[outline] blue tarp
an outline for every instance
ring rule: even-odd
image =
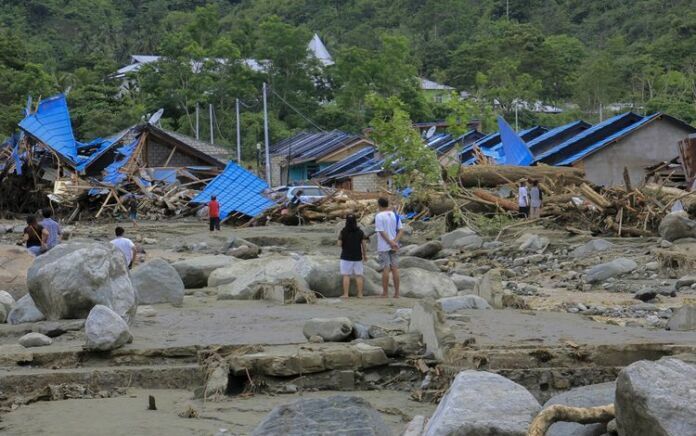
[[[531,153],[525,143],[501,116],[497,117],[499,129],[501,136],[504,153],[504,164],[509,165],[529,166],[534,159]]]
[[[36,112],[25,117],[19,124],[22,129],[45,144],[62,157],[71,163],[76,164],[78,160],[76,141],[73,132],[66,100],[63,94],[58,95],[47,99],[42,100],[39,104]]]
[[[268,188],[267,183],[255,175],[232,162],[229,162],[223,172],[210,182],[191,202],[199,204],[210,202],[211,196],[216,196],[220,206],[220,218],[224,219],[233,213],[240,213],[253,218],[276,203],[263,196],[262,192]]]

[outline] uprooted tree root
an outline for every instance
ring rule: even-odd
[[[553,405],[548,408],[541,411],[533,420],[528,430],[527,436],[544,436],[550,426],[554,423],[559,421],[580,423],[581,424],[606,423],[615,418],[615,412],[614,403],[609,405],[587,408],[580,408],[561,405]]]

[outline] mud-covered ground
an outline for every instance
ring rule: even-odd
[[[696,289],[685,287],[675,291],[675,280],[689,272],[682,264],[665,265],[665,252],[689,253],[695,251],[688,241],[675,247],[661,246],[657,239],[613,238],[611,249],[576,258],[570,253],[591,238],[529,226],[521,226],[501,234],[498,243],[483,249],[464,251],[436,260],[445,274],[459,274],[479,277],[494,267],[503,270],[503,286],[517,295],[526,303],[526,309],[480,310],[460,310],[447,320],[458,342],[500,347],[578,345],[675,344],[694,345],[696,333],[667,331],[664,327],[673,310],[696,298]],[[301,329],[308,318],[344,316],[365,325],[377,325],[387,330],[406,331],[408,322],[394,315],[397,309],[413,307],[417,300],[410,298],[319,299],[315,304],[280,305],[267,301],[218,301],[214,288],[187,290],[183,306],[153,305],[154,315],[137,317],[131,329],[134,341],[125,347],[140,350],[171,347],[226,345],[286,345],[307,343]],[[204,402],[185,390],[146,390],[132,388],[116,398],[43,401],[16,407],[1,416],[0,429],[9,434],[25,435],[120,434],[214,434],[224,428],[232,434],[247,434],[273,406],[305,396],[328,396],[333,392],[308,392],[274,396],[266,394],[232,397],[216,402]],[[272,226],[253,228],[234,228],[226,225],[221,232],[209,233],[206,223],[191,219],[140,223],[136,229],[129,223],[121,224],[142,250],[140,262],[159,257],[171,261],[220,252],[230,236],[240,237],[261,247],[263,256],[269,253],[318,255],[337,260],[336,223],[299,227]],[[387,390],[350,392],[368,399],[397,433],[403,429],[405,422],[416,414],[430,415],[435,405],[411,400],[408,391]],[[27,292],[23,279],[32,260],[15,247],[19,233],[0,233],[0,288],[10,291],[16,299]],[[632,258],[639,266],[633,271],[589,286],[582,278],[587,268],[620,257]],[[71,240],[109,241],[117,223],[79,224],[66,228]],[[79,352],[84,344],[84,332],[77,329],[55,338],[53,344],[35,352]],[[421,244],[444,233],[443,223],[418,224],[403,244]],[[23,334],[39,327],[27,324],[12,326],[0,324],[0,354]],[[541,252],[521,252],[518,239],[524,232],[548,238],[550,244]],[[656,296],[648,302],[636,300],[633,294],[644,289],[655,290]],[[158,411],[146,411],[147,395],[156,396]],[[29,370],[29,368],[1,367],[0,376]],[[183,418],[177,415],[190,406],[199,418]],[[486,242],[495,241],[497,234],[483,235]],[[20,225],[4,221],[0,225]]]

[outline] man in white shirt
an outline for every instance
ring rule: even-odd
[[[135,244],[129,239],[123,236],[125,232],[122,227],[116,227],[115,232],[116,238],[110,242],[121,251],[124,256],[128,269],[131,269],[135,262],[136,256],[136,251]]]
[[[398,265],[398,251],[399,247],[398,243],[403,233],[401,221],[394,211],[389,210],[389,201],[385,198],[379,198],[378,203],[380,212],[375,216],[375,229],[377,233],[377,248],[379,260],[382,270],[382,284],[383,290],[382,297],[388,297],[389,277],[390,270],[394,283],[394,297],[399,299],[400,285],[400,281]]]
[[[519,213],[524,218],[528,218],[530,210],[529,201],[529,194],[527,189],[526,180],[522,179],[519,186],[518,193],[518,199]]]

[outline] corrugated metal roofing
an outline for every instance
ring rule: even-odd
[[[552,129],[540,136],[527,142],[527,146],[534,155],[540,154],[579,133],[591,127],[591,125],[582,120],[577,120]]]
[[[354,169],[368,161],[374,157],[376,150],[372,145],[361,149],[355,153],[338,162],[335,163],[325,168],[314,175],[313,178],[320,179],[325,179],[334,178]]]
[[[644,118],[632,112],[627,112],[615,116],[595,125],[588,129],[576,135],[536,157],[536,162],[541,162],[553,165],[560,165],[560,162],[573,162],[583,155],[583,151],[596,145],[603,146],[609,138],[644,120]]]
[[[20,128],[49,147],[55,152],[70,163],[77,164],[77,144],[74,136],[67,104],[64,94],[59,95],[42,100],[39,104],[36,112],[29,115],[22,120],[19,124]]]
[[[275,144],[271,149],[272,156],[281,156],[289,159],[294,163],[298,163],[310,160],[320,159],[342,148],[350,146],[364,139],[359,136],[335,130],[336,131],[314,133],[310,132],[303,132],[289,138],[287,138]]]
[[[151,130],[156,131],[169,136],[199,151],[224,163],[229,159],[229,151],[219,146],[195,139],[195,138],[176,132],[158,127],[149,124],[148,127]]]
[[[658,117],[660,113],[647,116],[625,128],[606,137],[602,140],[595,143],[562,160],[558,161],[555,165],[570,165],[599,149],[630,133]]]
[[[483,154],[501,162],[504,156],[503,145],[500,139],[500,134],[498,131],[490,134],[465,147],[459,155],[463,165],[469,165],[475,162],[473,155],[473,147],[475,146],[479,148]],[[516,133],[523,141],[528,142],[542,135],[547,132],[546,128],[539,126],[534,126]]]
[[[262,195],[263,190],[268,189],[267,183],[255,175],[232,162],[229,162],[223,172],[210,182],[191,202],[199,204],[210,201],[211,196],[215,195],[220,205],[220,218],[224,219],[233,213],[240,213],[250,217],[256,216],[275,204],[275,203]]]

